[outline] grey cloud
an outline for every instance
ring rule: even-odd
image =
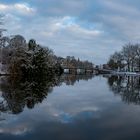
[[[26,15],[22,16],[13,12],[5,11],[6,17],[5,27],[9,30],[7,34],[20,34],[24,35],[27,39],[34,38],[43,45],[51,47],[57,55],[61,55],[63,56],[70,55],[74,55],[83,59],[87,59],[91,60],[96,63],[105,63],[111,53],[120,49],[122,45],[128,42],[138,42],[140,38],[139,27],[140,20],[139,19],[140,15],[137,5],[139,3],[138,0],[132,3],[130,0],[119,1],[111,0],[107,1],[103,0],[94,0],[96,1],[88,0],[87,1],[81,0],[70,0],[72,1],[64,0],[41,0],[39,1],[35,0],[27,1],[27,0],[23,2],[29,3],[29,7],[33,7],[37,11],[34,16],[28,17]],[[13,3],[7,5],[13,5]],[[17,1],[14,3],[18,3]]]

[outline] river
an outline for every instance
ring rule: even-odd
[[[43,81],[31,82],[27,81],[15,83],[12,81],[9,82],[5,77],[1,77],[0,88],[0,140],[43,140],[133,140],[140,140],[140,77],[123,77],[107,75],[93,76],[95,75],[64,75],[61,77],[57,78],[50,82],[41,82]]]

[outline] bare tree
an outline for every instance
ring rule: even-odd
[[[134,66],[135,60],[137,54],[137,50],[136,46],[130,43],[128,44],[126,44],[123,48],[122,52],[124,57],[124,59],[126,62],[128,67],[128,71],[133,71],[134,69],[133,70]]]
[[[129,43],[125,45],[120,52],[116,52],[112,55],[111,56],[108,62],[108,66],[109,64],[110,68],[117,69],[121,70],[122,69],[126,68],[127,65],[127,71],[137,71],[139,67],[139,72],[140,70],[140,45],[138,44],[133,44]]]

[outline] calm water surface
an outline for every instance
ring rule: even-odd
[[[53,84],[47,81],[47,83],[39,81],[35,82],[26,81],[22,82],[14,83],[10,82],[3,77],[1,77],[0,105],[0,140],[32,140],[79,140],[140,140],[140,81],[139,77],[125,77],[103,76],[76,76],[62,76],[57,79],[53,79]]]

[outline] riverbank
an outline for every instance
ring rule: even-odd
[[[133,76],[140,76],[140,73],[134,72],[111,72],[112,75],[120,75]]]

